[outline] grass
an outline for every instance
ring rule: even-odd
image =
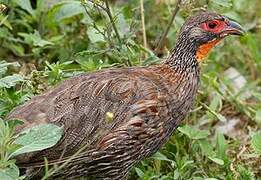
[[[193,111],[179,127],[165,146],[153,156],[143,161],[132,169],[129,179],[191,179],[196,180],[211,179],[237,179],[241,180],[261,179],[260,135],[261,125],[261,53],[260,13],[261,3],[256,0],[247,1],[241,0],[184,1],[166,38],[160,51],[154,52],[161,35],[167,25],[176,1],[158,0],[152,1],[144,0],[144,26],[141,21],[140,0],[132,0],[130,4],[119,0],[110,4],[110,11],[105,11],[107,5],[99,1],[90,2],[76,1],[62,1],[56,4],[40,1],[31,4],[29,0],[9,2],[2,0],[0,19],[0,82],[0,116],[3,118],[15,107],[63,80],[79,73],[93,71],[100,69],[114,67],[146,65],[160,63],[160,58],[166,57],[175,42],[177,31],[188,15],[202,7],[224,14],[239,21],[247,31],[247,35],[240,38],[230,37],[215,48],[202,65],[201,84]],[[13,163],[6,158],[0,159],[0,177],[2,172],[1,168],[9,166],[17,173]],[[3,128],[9,129],[9,125],[2,125]],[[0,140],[6,140],[3,135]],[[146,31],[146,38],[144,38],[144,31]],[[143,47],[145,43],[147,48]]]

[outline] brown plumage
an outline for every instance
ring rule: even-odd
[[[156,152],[167,140],[181,121],[185,118],[192,106],[199,85],[199,61],[213,45],[214,41],[219,40],[230,34],[242,34],[242,30],[239,25],[216,13],[202,12],[188,19],[181,29],[174,49],[168,59],[160,65],[119,69],[109,69],[80,75],[65,81],[41,95],[33,98],[23,105],[18,107],[9,114],[8,118],[18,118],[24,121],[24,125],[20,126],[17,130],[17,133],[24,129],[38,124],[53,123],[64,128],[64,134],[61,140],[55,146],[45,150],[17,157],[17,162],[20,168],[27,168],[27,174],[36,168],[43,167],[43,157],[48,158],[50,164],[60,164],[70,157],[80,149],[85,148],[78,155],[71,159],[67,166],[57,172],[52,178],[71,178],[85,176],[106,179],[121,179],[125,178],[130,168],[142,159]],[[37,170],[33,175],[41,175]]]

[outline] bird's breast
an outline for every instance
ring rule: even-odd
[[[180,122],[184,119],[191,109],[198,89],[199,81],[199,73],[197,70],[193,71],[185,72],[177,72],[167,65],[162,65],[160,70],[162,78],[164,78],[165,84],[165,88],[168,89],[168,96],[167,101],[169,112],[170,115],[171,113],[171,118],[166,118],[166,136],[170,136]]]

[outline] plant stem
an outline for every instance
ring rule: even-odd
[[[105,0],[106,9],[106,13],[107,13],[113,28],[115,32],[117,38],[121,46],[121,39],[115,23],[111,12],[108,0]]]
[[[86,3],[83,1],[81,1],[81,4],[84,8],[87,15],[89,16],[93,23],[92,23],[94,28],[101,34],[104,36],[106,35],[98,28],[98,27],[95,22],[95,21],[92,16],[90,12],[89,14],[88,8],[87,10]]]
[[[170,28],[174,21],[176,15],[180,7],[180,4],[182,0],[178,0],[176,5],[172,13],[172,16],[168,24],[166,29],[165,30],[158,43],[156,44],[158,44],[156,49],[155,50],[156,52],[160,50],[162,48],[164,40],[166,37],[170,29]]]
[[[145,24],[144,9],[144,4],[143,0],[140,0],[140,5],[141,17],[142,27],[143,41],[143,45],[146,50],[147,48],[147,44],[146,29]],[[145,51],[144,56],[145,54],[145,58],[147,58],[147,54]]]
[[[102,10],[107,11],[107,9],[98,3],[97,3],[92,0],[88,0],[88,1],[97,6],[101,8]],[[84,2],[85,4],[85,0],[81,0]]]

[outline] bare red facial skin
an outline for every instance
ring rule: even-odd
[[[212,32],[216,34],[218,34],[222,32],[226,26],[227,25],[225,21],[219,20],[212,20],[201,24],[201,28],[207,31]]]
[[[213,32],[211,33],[219,34],[225,29],[227,25],[225,21],[219,20],[210,20],[212,21],[208,21],[201,24],[201,28],[205,30],[206,31]],[[197,51],[196,54],[197,61],[200,62],[205,58],[208,53],[221,39],[221,38],[219,39],[215,39],[200,46]]]
[[[201,24],[201,28],[205,30],[216,34],[220,34],[225,29],[227,25],[225,21],[221,20],[210,20],[212,21],[208,21]],[[208,53],[222,38],[218,39],[215,39],[200,46],[197,51],[196,56],[197,60],[200,62],[205,58]]]

